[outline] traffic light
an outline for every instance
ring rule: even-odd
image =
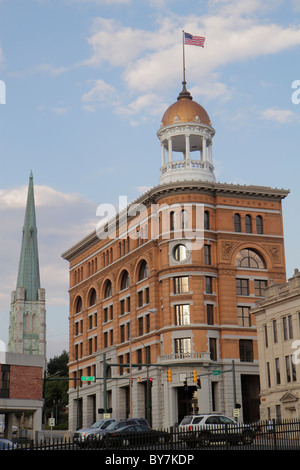
[[[195,368],[193,371],[193,381],[196,382],[197,382],[197,371]]]
[[[197,388],[200,389],[201,389],[201,381],[199,377],[197,380]]]
[[[172,370],[170,369],[168,369],[168,382],[172,382]]]
[[[149,384],[151,388],[153,384],[153,378],[151,377],[149,377]]]
[[[183,383],[184,383],[184,390],[187,391],[188,390],[188,386],[187,381],[186,379]]]

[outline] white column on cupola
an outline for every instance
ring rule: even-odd
[[[170,136],[168,139],[168,163],[172,163],[172,140]]]
[[[187,134],[185,136],[185,158],[186,160],[190,160],[190,136],[191,135]]]
[[[202,138],[202,155],[201,153],[202,161],[205,162],[207,160],[206,155],[206,138],[204,135]]]
[[[213,164],[212,163],[212,141],[210,141],[208,148],[208,153],[209,163]]]
[[[165,164],[165,149],[164,144],[165,143],[161,142],[161,166],[163,167]]]

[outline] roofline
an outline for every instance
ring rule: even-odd
[[[128,205],[129,206],[117,215],[117,226],[118,224],[118,219],[122,220],[122,215],[124,216],[127,212],[128,208],[134,204],[143,204],[148,207],[151,203],[154,203],[169,193],[184,193],[188,190],[198,192],[212,192],[216,194],[221,193],[233,195],[244,195],[250,197],[283,199],[288,196],[290,190],[281,189],[262,186],[248,185],[243,185],[223,183],[199,181],[188,181],[184,182],[169,183],[156,186],[152,188]],[[62,258],[69,261],[82,252],[85,248],[98,242],[99,238],[95,229],[94,231],[82,239],[74,245],[62,253]],[[136,216],[132,216],[127,218],[130,220]],[[116,222],[114,217],[114,223]]]

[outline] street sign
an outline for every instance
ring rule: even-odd
[[[55,418],[49,418],[49,425],[50,427],[54,427],[55,425]]]
[[[213,373],[214,376],[222,374],[221,373],[221,371],[219,370],[214,370]]]
[[[233,411],[233,417],[239,417],[239,409],[238,408],[234,408]]]
[[[81,381],[95,381],[95,377],[93,376],[81,376]]]

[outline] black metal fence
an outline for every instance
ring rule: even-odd
[[[73,439],[59,438],[47,439],[39,442],[14,440],[18,449],[47,450],[130,450],[130,449],[167,451],[190,451],[202,449],[213,450],[300,450],[300,420],[278,421],[273,420],[265,422],[260,422],[250,425],[237,424],[236,426],[227,425],[219,426],[218,425],[184,430],[176,427],[168,430],[151,430],[147,432],[131,433],[119,432],[103,434],[83,441],[77,441]]]

